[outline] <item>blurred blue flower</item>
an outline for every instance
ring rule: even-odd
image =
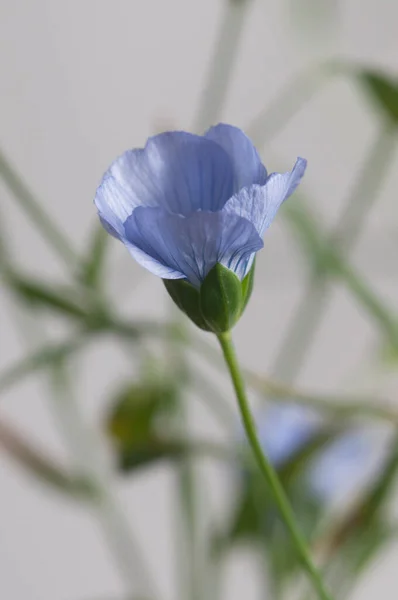
[[[346,432],[329,444],[312,462],[309,468],[308,481],[315,496],[324,502],[331,501],[335,503],[346,500],[373,479],[380,469],[384,460],[384,453],[367,430],[361,429],[354,429]]]
[[[102,224],[109,233],[123,242],[137,262],[156,275],[165,279],[186,279],[197,288],[215,264],[219,263],[234,271],[241,280],[249,271],[256,252],[263,247],[262,237],[274,218],[281,203],[293,193],[305,172],[306,160],[299,158],[291,172],[268,174],[251,142],[239,128],[220,123],[201,136],[180,131],[166,132],[149,138],[145,148],[129,150],[116,160],[106,173],[96,193],[95,202]]]
[[[377,474],[385,458],[385,449],[380,440],[376,443],[371,431],[357,426],[344,432],[317,452],[309,462],[304,475],[304,479],[312,494],[323,502],[338,502],[348,498]],[[265,415],[260,415],[257,421],[260,440],[264,451],[274,466],[278,467],[287,461],[303,448],[317,433],[322,425],[322,420],[319,414],[312,409],[294,403],[286,405],[272,406]]]
[[[320,420],[317,414],[309,408],[293,404],[281,406],[273,406],[267,411],[266,416],[260,415],[258,422],[258,431],[263,450],[273,464],[276,468],[282,464],[309,442],[319,428]]]

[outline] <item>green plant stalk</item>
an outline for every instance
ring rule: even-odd
[[[183,451],[176,463],[177,487],[177,497],[178,501],[177,514],[178,556],[177,572],[181,582],[181,600],[201,600],[203,580],[201,576],[202,559],[199,552],[198,499],[195,472],[191,454]],[[175,332],[166,341],[166,346],[165,350],[167,354],[169,367],[173,374],[175,380],[178,384],[178,409],[179,424],[184,430],[188,430],[188,412],[184,400],[184,393],[188,379],[188,374],[183,344],[184,335],[184,324],[181,320],[181,312],[172,304],[172,325]]]
[[[375,418],[398,425],[398,413],[385,398],[338,394],[328,394],[318,393],[283,384],[279,382],[259,375],[246,368],[244,374],[250,387],[259,393],[269,395],[280,401],[289,402],[293,396],[300,402],[331,413],[336,413],[345,416],[361,416]],[[106,330],[102,332],[81,332],[64,342],[47,344],[33,351],[4,369],[0,374],[0,395],[16,385],[20,384],[29,376],[40,370],[49,368],[60,359],[65,359],[81,350],[93,340],[97,335],[110,333]],[[144,323],[137,324],[126,321],[123,334],[123,327],[120,322],[115,333],[121,335],[121,339],[129,339],[138,344],[145,336],[163,339],[170,335],[170,325],[161,323],[155,324],[148,323],[148,332]],[[220,359],[214,347],[202,340],[197,339],[195,344],[191,345],[192,350],[199,352],[212,366],[219,364]],[[217,396],[217,402],[223,402],[216,410],[211,402],[208,406],[215,410],[216,415],[225,426],[233,424],[232,416],[229,411],[229,406]],[[206,402],[214,387],[209,383],[204,385],[202,394],[206,394]],[[203,378],[198,384],[195,376],[194,383],[197,388],[204,384]]]
[[[181,600],[185,598],[193,600],[200,600],[201,596],[201,582],[198,569],[200,557],[198,551],[198,542],[197,535],[198,531],[195,474],[189,453],[184,452],[177,464],[177,477],[179,502],[178,509],[178,524],[181,531],[179,547],[181,551],[179,556],[178,567],[179,574],[182,576],[181,588]],[[181,569],[182,564],[186,567]]]
[[[156,598],[157,594],[149,570],[131,530],[130,524],[112,492],[108,474],[102,464],[94,436],[84,425],[77,402],[72,392],[70,382],[64,361],[60,360],[52,369],[50,382],[51,386],[50,395],[56,417],[62,430],[72,458],[75,462],[77,468],[90,483],[95,495],[93,506],[96,510],[106,540],[120,574],[124,581],[129,594],[137,593],[137,586],[142,588],[138,590],[144,597]]]
[[[398,425],[398,413],[386,398],[351,394],[327,394],[314,392],[281,383],[275,380],[263,377],[245,368],[244,374],[250,387],[257,392],[271,396],[279,401],[289,402],[293,396],[300,402],[331,414],[335,413],[345,417],[356,416],[375,418]],[[64,359],[80,351],[96,337],[102,334],[108,334],[114,330],[109,330],[77,333],[67,341],[47,344],[33,351],[4,369],[0,374],[0,395],[16,385],[20,384],[29,376],[40,370],[49,368],[60,359]],[[123,339],[128,339],[138,344],[147,336],[163,339],[171,335],[171,329],[169,324],[159,323],[133,323],[126,321],[125,325],[118,323],[115,333]],[[219,364],[220,358],[213,346],[198,338],[190,347],[214,366]],[[233,427],[233,419],[229,407],[221,397],[216,396],[216,401],[221,404],[215,408],[213,404],[209,402],[209,407],[214,410],[216,417],[226,426]],[[195,374],[194,381],[195,387],[199,390],[203,385],[202,399],[207,402],[209,394],[213,392],[215,388],[211,383],[207,384]]]
[[[0,151],[0,175],[11,192],[21,207],[28,215],[35,224],[47,241],[71,270],[74,271],[78,263],[78,256],[69,241],[64,234],[41,207],[39,202],[28,188],[20,176],[10,164],[3,152]]]
[[[201,133],[210,126],[216,124],[220,117],[227,93],[239,47],[239,42],[244,29],[245,19],[251,0],[224,0],[225,6],[220,29],[214,47],[213,54],[209,62],[210,67],[202,93],[194,125],[194,130]]]
[[[365,279],[345,260],[340,255],[336,247],[332,246],[327,242],[319,224],[308,209],[302,204],[292,203],[286,208],[284,215],[288,220],[294,233],[298,236],[300,241],[307,254],[309,262],[313,263],[315,256],[316,265],[323,270],[328,270],[330,277],[339,278],[380,329],[393,348],[398,348],[398,319],[395,314],[375,292]]]
[[[294,543],[297,553],[318,597],[322,600],[332,600],[325,588],[320,574],[312,561],[305,539],[297,525],[291,506],[275,471],[271,464],[263,453],[247,398],[243,379],[238,362],[230,333],[226,332],[217,336],[221,346],[225,361],[227,365],[236,395],[244,428],[250,445],[259,468],[267,484],[271,488],[282,517]]]
[[[367,216],[376,201],[378,192],[394,156],[396,141],[395,131],[391,131],[391,127],[384,124],[365,161],[360,175],[343,213],[329,238],[329,244],[338,246],[340,253],[349,253],[356,241],[364,225]],[[293,381],[299,372],[303,360],[311,345],[327,304],[328,290],[328,273],[326,269],[315,265],[308,288],[294,316],[281,348],[277,356],[273,370],[273,374],[279,379],[286,381]]]
[[[291,81],[287,85],[270,104],[267,108],[263,110],[249,123],[245,129],[246,133],[258,149],[264,147],[265,142],[269,142],[278,133],[279,133],[296,114],[307,103],[329,78],[332,73],[327,64],[313,67],[301,73]]]
[[[36,355],[36,359],[20,363],[20,367],[24,364],[34,370],[49,363],[50,387],[49,398],[56,411],[65,434],[65,440],[70,446],[71,455],[75,461],[78,473],[82,474],[92,507],[97,508],[98,519],[102,526],[117,567],[125,581],[130,594],[136,591],[137,581],[141,581],[143,590],[150,596],[153,589],[151,578],[147,574],[146,565],[130,532],[129,523],[124,520],[123,512],[119,508],[112,495],[109,482],[103,475],[103,470],[95,448],[83,425],[78,407],[74,402],[73,393],[68,394],[69,380],[66,375],[65,358],[73,353],[85,340],[84,333],[71,342],[60,346],[59,352],[50,351],[51,345],[47,345],[43,352]],[[32,318],[33,329],[18,321],[16,323],[26,344],[30,344],[38,334],[38,322]],[[3,380],[3,391],[14,377],[18,380],[24,371],[17,368],[8,372],[12,376]],[[11,307],[14,312],[18,305],[13,303]],[[28,331],[32,335],[33,340],[26,336]],[[47,469],[45,475],[55,474]],[[36,467],[44,465],[36,462]],[[12,441],[8,435],[8,442]]]

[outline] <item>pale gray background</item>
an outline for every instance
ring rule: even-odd
[[[164,127],[192,128],[224,4],[223,0],[68,0],[0,0],[0,127],[2,148],[54,218],[82,250],[95,217],[92,199],[98,182],[110,161],[128,147],[142,145],[149,134]],[[44,489],[0,455],[0,598],[10,600],[74,600],[112,598],[123,589],[95,522],[85,510]],[[348,0],[341,2],[339,23],[316,34],[302,34],[289,22],[286,2],[253,0],[222,119],[244,128],[296,72],[320,57],[334,55],[381,66],[396,73],[398,50],[398,8],[393,0]],[[304,184],[326,225],[334,222],[368,148],[377,131],[378,120],[354,86],[338,79],[317,95],[262,152],[271,170],[276,167],[266,156],[289,169],[298,154],[310,162]],[[248,312],[235,333],[242,358],[266,374],[288,318],[301,293],[304,261],[298,259],[295,245],[278,220],[267,236],[266,247],[259,260],[256,290]],[[371,374],[368,367],[377,337],[366,317],[343,289],[335,288],[325,322],[301,375],[301,382],[327,391],[345,386],[372,387],[391,395],[396,391],[391,373]],[[176,579],[174,540],[173,475],[167,467],[142,472],[137,478],[117,483],[119,493],[164,599],[174,598]],[[395,163],[353,257],[391,306],[398,305],[396,195],[398,175]],[[88,422],[100,424],[108,392],[121,374],[127,375],[129,366],[114,347],[105,343],[90,350],[76,373],[79,395]],[[121,247],[114,243],[110,275],[113,294],[129,315],[163,315],[167,300],[159,282],[134,265]],[[21,428],[61,458],[65,453],[45,397],[45,385],[32,381],[7,394],[1,410]],[[8,192],[0,186],[2,215],[19,260],[31,273],[62,278],[65,271],[17,208]],[[398,548],[393,546],[359,585],[354,598],[365,600],[379,595],[395,599],[398,587],[397,562]],[[235,553],[225,581],[225,598],[255,597],[255,572],[245,553]],[[0,308],[0,362],[3,367],[25,352],[25,342],[9,317],[9,306],[2,294]],[[228,483],[215,466],[206,470],[206,494],[221,512]],[[207,413],[195,410],[194,429],[209,436],[221,434]],[[59,326],[52,325],[49,335],[61,333]]]

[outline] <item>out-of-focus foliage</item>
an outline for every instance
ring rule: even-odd
[[[390,120],[392,125],[398,126],[398,80],[378,71],[365,70],[359,72],[359,79],[363,84],[370,98],[380,112],[385,114],[385,117]]]
[[[106,429],[113,442],[118,458],[118,465],[121,470],[127,472],[135,468],[157,460],[169,458],[181,454],[183,446],[174,438],[172,418],[177,408],[177,386],[172,382],[155,375],[150,382],[149,378],[127,384],[121,391],[117,393],[110,405],[110,411],[106,419]]]

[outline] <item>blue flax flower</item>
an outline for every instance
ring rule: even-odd
[[[291,172],[268,174],[251,142],[239,128],[221,123],[200,136],[180,131],[168,132],[149,138],[144,149],[128,150],[114,162],[106,173],[96,193],[95,202],[102,223],[106,230],[124,243],[137,262],[162,279],[184,279],[198,288],[212,268],[219,263],[231,270],[242,280],[250,269],[256,252],[263,247],[262,237],[283,201],[294,192],[305,171],[306,160],[299,158]]]
[[[342,433],[320,450],[308,464],[304,477],[305,481],[313,495],[323,502],[339,503],[347,500],[372,481],[382,467],[385,459],[385,445],[372,429],[357,426]],[[259,415],[257,422],[262,448],[276,468],[291,458],[313,439],[322,425],[322,420],[319,414],[312,409],[294,404],[274,406],[268,410],[266,415]]]

